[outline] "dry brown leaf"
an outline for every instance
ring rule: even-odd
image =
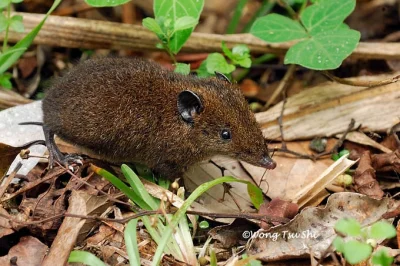
[[[261,184],[261,189],[271,198],[278,198],[289,201],[294,199],[297,192],[307,185],[311,183],[334,162],[330,159],[319,160],[315,162],[307,159],[300,159],[285,155],[276,153],[273,158],[277,163],[277,168],[271,171],[245,163],[240,164],[239,162],[233,159],[225,157],[214,157],[213,159],[218,165],[226,168],[225,175],[234,176],[257,184]],[[254,212],[254,208],[248,195],[246,184],[232,182],[230,192],[233,197],[225,195],[223,202],[221,199],[225,190],[222,185],[213,187],[202,195],[199,202],[203,206],[202,211],[206,210],[211,212],[224,213],[240,212],[241,211]],[[192,191],[200,185],[221,176],[221,171],[214,165],[207,162],[203,162],[190,168],[185,174],[184,182],[189,191]],[[289,149],[305,154],[309,153],[308,142],[287,143]],[[218,219],[218,221],[229,223],[233,221],[232,219]],[[333,145],[329,140],[328,148]],[[240,206],[240,210],[237,206],[236,202]],[[198,210],[194,204],[194,210]],[[261,181],[264,174],[263,182]]]
[[[346,136],[346,140],[356,143],[373,147],[382,151],[386,153],[391,153],[392,151],[388,148],[380,144],[373,140],[362,132],[355,131],[353,132],[349,132]],[[339,134],[335,136],[339,138],[342,137],[342,134]]]
[[[29,236],[25,236],[20,239],[19,243],[11,248],[7,256],[0,257],[0,265],[5,266],[10,266],[10,260],[15,260],[14,257],[17,257],[14,265],[33,266],[42,266],[42,261],[48,249],[48,247],[37,239],[33,237]],[[52,264],[55,265],[61,265],[59,264]]]
[[[399,103],[400,91],[400,82],[372,88],[356,87],[331,82],[327,82],[304,91],[287,99],[284,112],[283,123],[283,130],[285,134],[285,140],[290,140],[311,138],[325,136],[332,136],[344,132],[347,128],[352,118],[356,120],[356,127],[362,125],[362,130],[369,131],[385,132],[399,121],[400,113]],[[269,139],[280,139],[280,133],[279,126],[277,121],[282,109],[282,102],[265,112],[256,114],[257,121],[261,124],[264,136]],[[395,73],[391,75],[383,75],[367,77],[363,76],[350,80],[361,80],[365,81],[382,80],[399,75],[399,73]]]
[[[335,180],[338,176],[342,174],[357,162],[347,159],[347,156],[343,156],[340,158],[328,168],[311,183],[310,183],[297,193],[293,200],[296,203],[301,207],[305,206],[309,202],[321,193],[321,191],[325,191],[325,188]]]
[[[334,230],[334,226],[339,219],[347,217],[356,219],[362,226],[370,225],[382,218],[382,215],[396,207],[391,200],[387,198],[380,200],[371,199],[367,196],[355,193],[347,192],[333,194],[328,200],[327,205],[323,208],[310,207],[305,209],[291,221],[287,224],[275,227],[268,231],[258,230],[259,237],[255,237],[250,242],[248,248],[248,253],[254,255],[264,261],[274,261],[292,258],[309,257],[311,250],[315,257],[319,258],[329,246],[336,235]],[[261,237],[260,233],[264,233],[265,237]],[[254,236],[256,232],[252,232]]]
[[[0,160],[0,178],[5,175],[11,164],[19,153],[20,153],[21,149],[22,148],[17,147],[13,147],[2,143],[0,143],[0,155],[1,153]]]

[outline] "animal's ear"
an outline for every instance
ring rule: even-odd
[[[183,91],[179,94],[177,104],[178,110],[181,116],[184,121],[191,124],[194,122],[193,118],[202,112],[204,108],[201,100],[199,96],[193,92],[188,90],[184,90],[186,91]]]
[[[225,81],[229,83],[231,83],[231,82],[228,77],[227,77],[223,74],[219,72],[215,71],[215,73],[216,77],[220,80]]]

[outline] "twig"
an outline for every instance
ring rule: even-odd
[[[340,146],[342,146],[343,143],[348,133],[354,128],[355,124],[355,120],[353,119],[352,118],[349,124],[347,129],[346,130],[335,144],[333,148],[328,151],[326,151],[316,155],[316,158],[319,158],[323,156],[332,154],[337,153],[338,150]]]
[[[20,221],[12,217],[12,216],[0,213],[0,217],[5,218],[12,222],[26,226],[40,224],[64,217],[68,217],[86,219],[100,221],[120,223],[123,224],[133,219],[139,218],[143,216],[158,215],[162,215],[164,211],[158,210],[153,210],[151,211],[142,211],[138,213],[121,219],[109,218],[98,216],[91,216],[81,215],[69,213],[65,213],[59,214],[39,220],[33,221]],[[258,220],[266,222],[273,222],[286,223],[290,221],[289,219],[281,217],[269,216],[263,214],[253,213],[239,213],[235,214],[221,213],[211,213],[195,211],[189,211],[189,210],[185,213],[189,214],[209,217],[214,219],[221,218],[234,218],[251,219]],[[174,210],[166,211],[165,210],[165,214],[174,214],[178,209]]]
[[[22,162],[18,162],[18,163],[10,175],[6,178],[4,182],[2,182],[2,186],[0,188],[0,198],[1,198],[7,189],[9,185],[18,172],[22,166]]]
[[[281,93],[286,89],[289,83],[289,81],[296,69],[296,65],[292,64],[293,65],[290,65],[285,75],[281,81],[279,85],[271,96],[267,103],[265,105],[263,109],[265,110],[268,109],[278,96]]]
[[[348,126],[346,130],[335,144],[333,148],[328,151],[323,152],[315,155],[311,155],[299,153],[288,149],[286,147],[284,148],[273,148],[272,151],[275,152],[281,152],[291,154],[298,157],[298,158],[305,159],[317,160],[327,155],[330,155],[334,153],[337,153],[338,149],[343,143],[348,133],[353,129],[355,124],[355,120],[351,118],[351,121]]]
[[[284,138],[283,123],[283,116],[285,107],[287,100],[286,94],[286,90],[282,91],[283,99],[281,111],[280,115],[278,119],[278,122],[281,135],[281,148],[283,149],[287,149],[286,143]]]
[[[342,84],[354,86],[363,87],[372,87],[386,85],[391,83],[398,82],[400,79],[400,75],[395,76],[388,79],[376,81],[351,80],[347,79],[340,78],[333,75],[327,71],[323,71],[322,73],[327,77],[332,80]]]

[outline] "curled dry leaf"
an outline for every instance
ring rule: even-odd
[[[370,225],[381,219],[382,215],[388,211],[395,209],[394,202],[387,198],[380,200],[376,200],[362,194],[348,192],[336,193],[329,197],[326,207],[321,208],[311,207],[305,209],[291,221],[287,224],[274,227],[267,231],[261,230],[253,233],[253,237],[247,248],[249,254],[251,254],[264,261],[274,261],[293,258],[308,257],[311,253],[319,259],[329,246],[336,235],[334,228],[337,221],[342,218],[354,218],[363,226]]]
[[[263,214],[268,216],[272,216],[279,217],[293,219],[299,210],[299,208],[297,204],[286,201],[281,200],[277,198],[272,200],[268,203],[263,203],[260,207],[259,214]],[[261,220],[260,227],[264,229],[270,229],[271,225],[270,227],[266,222],[262,221]],[[274,224],[278,226],[278,223]]]
[[[36,238],[30,236],[26,236],[21,238],[18,244],[12,247],[9,251],[8,255],[0,257],[0,265],[8,266],[13,258],[16,257],[16,265],[33,266],[37,266],[42,265],[42,261],[48,249],[46,245],[42,243]],[[58,263],[53,265],[59,265]]]
[[[376,154],[372,155],[372,164],[373,168],[377,171],[387,172],[388,171],[395,171],[400,174],[400,147],[396,150],[388,154]]]
[[[355,131],[353,132],[348,132],[348,134],[346,136],[346,140],[360,144],[370,146],[380,150],[386,153],[391,153],[392,151],[388,148],[380,144],[373,140],[362,132]],[[339,138],[343,135],[341,134],[339,134],[335,136]]]
[[[383,197],[384,193],[379,186],[379,184],[376,179],[375,173],[375,169],[372,167],[372,163],[370,151],[365,151],[361,156],[359,164],[355,172],[354,177],[355,188],[358,192],[376,199],[380,199]]]

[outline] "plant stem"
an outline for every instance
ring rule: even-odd
[[[307,6],[308,2],[308,0],[306,0],[306,2],[305,0],[299,10],[298,14],[300,15],[304,10]]]
[[[7,48],[8,36],[10,24],[11,8],[11,0],[9,0],[7,7],[7,24],[5,32],[5,35],[3,43],[3,52],[5,52]]]
[[[273,59],[276,58],[276,55],[272,54],[265,54],[257,58],[252,61],[252,64],[260,64]],[[235,80],[237,81],[241,81],[250,71],[250,69],[243,69],[238,75]]]
[[[282,6],[286,9],[290,16],[294,19],[296,19],[297,15],[293,8],[289,5],[291,4],[288,4],[287,0],[282,0],[278,2],[282,3]]]
[[[236,7],[232,18],[229,24],[226,33],[228,34],[234,34],[236,29],[242,14],[243,9],[248,1],[249,0],[239,0],[239,2]]]
[[[276,3],[275,1],[268,0],[264,0],[261,7],[259,8],[250,20],[245,26],[242,32],[244,33],[248,33],[250,30],[255,20],[260,17],[268,14],[272,10]]]

